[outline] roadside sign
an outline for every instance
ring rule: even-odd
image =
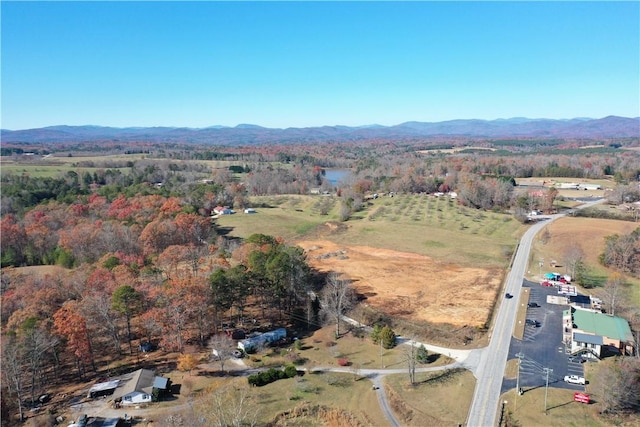
[[[579,392],[575,392],[577,393],[574,393],[574,401],[584,403],[590,404],[590,395],[588,394],[583,393]]]

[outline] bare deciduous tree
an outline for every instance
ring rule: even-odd
[[[620,299],[624,299],[625,288],[624,290],[624,277],[620,273],[614,272],[610,276],[604,287],[603,299],[608,308],[608,314],[615,315],[616,309],[620,303]]]
[[[15,398],[18,404],[20,420],[22,421],[24,417],[23,410],[24,385],[25,381],[23,368],[24,364],[24,354],[15,339],[9,342],[5,342],[2,351],[2,373],[8,390]]]
[[[415,378],[416,373],[417,353],[417,347],[411,342],[404,347],[402,354],[403,360],[406,362],[409,376],[410,384],[414,385],[416,381],[416,376]]]
[[[637,396],[640,396],[640,359],[629,357],[621,357],[610,364],[606,364],[599,370],[598,377],[601,393],[599,393],[603,413],[616,414],[632,411],[636,411],[640,409],[640,401]]]
[[[196,419],[201,420],[203,425],[214,427],[242,426],[251,427],[257,425],[258,415],[258,406],[252,400],[246,387],[240,388],[233,386],[229,386],[207,393],[203,393],[200,398],[196,400],[194,407],[194,411],[197,416]]]
[[[327,318],[336,323],[336,338],[340,338],[340,324],[342,315],[352,306],[352,290],[349,279],[341,279],[338,273],[333,272],[328,275],[325,286],[322,291],[320,303],[321,307],[321,313]]]
[[[585,254],[580,245],[576,242],[572,242],[565,251],[564,254],[565,269],[570,276],[574,279],[578,278],[578,274],[580,267],[584,260]]]
[[[231,359],[233,357],[233,353],[236,348],[233,339],[224,333],[223,333],[214,335],[209,341],[209,347],[212,351],[212,355],[213,359],[219,363],[221,372],[224,372],[224,366],[227,360]]]

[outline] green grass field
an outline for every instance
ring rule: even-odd
[[[97,169],[116,169],[126,173],[130,172],[130,168],[116,168],[105,166],[114,163],[133,162],[147,158],[147,154],[114,154],[116,155],[92,156],[86,156],[78,155],[70,157],[66,156],[54,157],[41,157],[20,161],[16,161],[10,157],[5,157],[1,158],[0,171],[3,174],[11,173],[16,174],[27,174],[33,177],[59,177],[71,171],[81,174],[86,171],[92,173]],[[154,159],[159,162],[168,162],[177,164],[184,163],[195,163],[207,166],[213,170],[223,168],[225,169],[232,165],[241,165],[242,162],[237,161],[217,160],[190,160],[168,159]],[[92,167],[84,166],[89,162],[93,162],[96,166]]]
[[[504,267],[519,238],[526,227],[514,220],[511,215],[474,210],[458,205],[456,201],[449,198],[417,195],[397,195],[392,198],[388,197],[370,201],[364,209],[342,224],[342,231],[328,233],[322,230],[325,222],[338,221],[339,199],[325,196],[282,196],[252,198],[253,204],[268,206],[255,208],[259,213],[251,215],[237,214],[218,218],[218,226],[231,228],[230,233],[235,236],[246,237],[255,232],[283,237],[290,242],[301,240],[326,239],[343,244],[370,246],[421,254],[466,266]],[[328,215],[321,215],[321,205],[327,203],[331,204]]]

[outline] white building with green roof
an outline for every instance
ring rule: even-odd
[[[571,353],[576,354],[581,353],[588,357],[594,357],[601,358],[608,352],[632,355],[633,353],[634,339],[629,324],[625,319],[615,316],[611,316],[595,310],[583,309],[576,307],[571,307],[572,328],[571,339]]]

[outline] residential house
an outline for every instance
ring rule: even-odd
[[[168,378],[156,376],[154,371],[145,369],[140,369],[122,378],[120,385],[113,394],[114,401],[118,402],[122,405],[131,405],[149,403],[153,401],[154,389],[156,389],[156,395],[165,393],[170,386]]]

